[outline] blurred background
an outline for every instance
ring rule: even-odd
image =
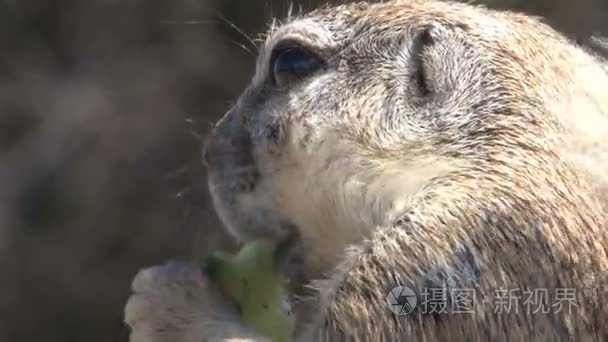
[[[233,248],[231,240],[224,235],[210,205],[200,153],[202,143],[213,122],[228,109],[252,74],[256,40],[272,18],[285,16],[291,3],[296,11],[312,8],[322,1],[233,0],[1,0],[0,5],[0,342],[127,341],[127,331],[121,323],[123,306],[129,292],[129,282],[138,269],[170,259],[200,259],[210,249]],[[608,35],[608,0],[486,0],[489,6],[518,9],[546,17],[548,22],[583,44],[594,34]]]

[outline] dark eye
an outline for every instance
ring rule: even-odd
[[[279,86],[284,87],[308,77],[317,71],[324,67],[320,58],[313,53],[301,47],[290,47],[276,50],[271,63],[272,72],[272,76],[275,84]]]

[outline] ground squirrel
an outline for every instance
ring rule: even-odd
[[[604,61],[584,51],[538,20],[512,12],[497,12],[466,4],[429,1],[395,1],[375,4],[360,3],[323,8],[273,27],[260,51],[255,76],[238,101],[213,130],[204,152],[215,207],[230,232],[241,240],[297,234],[299,240],[290,268],[298,326],[295,341],[381,341],[390,340],[465,341],[608,340],[608,234],[605,210],[608,173],[608,77]],[[133,341],[265,340],[240,320],[235,308],[220,296],[195,267],[172,264],[142,270],[133,281],[134,292],[125,310]],[[408,287],[417,296],[416,309],[405,316],[391,312],[389,293],[394,287]],[[456,290],[468,289],[473,310],[463,313],[454,312]],[[423,307],[429,289],[446,291],[438,311]],[[530,292],[539,297],[531,310],[525,299]],[[508,309],[496,300],[504,293],[510,295]]]

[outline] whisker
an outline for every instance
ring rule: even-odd
[[[205,140],[205,139],[202,134],[194,130],[190,130],[190,134],[192,138],[199,142],[204,142]]]
[[[185,197],[194,190],[191,188],[185,188],[178,191],[178,192],[174,194],[174,198],[177,199],[181,199]]]
[[[231,176],[256,170],[256,167],[252,165],[248,165],[250,166],[245,166],[231,169],[224,172],[222,173],[225,175]]]
[[[161,20],[160,22],[161,24],[174,25],[200,25],[202,24],[213,25],[217,23],[211,20]]]
[[[244,45],[232,39],[229,39],[230,41],[238,46],[248,53],[249,55],[254,56],[255,56],[255,53]]]
[[[164,178],[166,180],[171,180],[180,177],[185,174],[186,174],[190,171],[190,167],[186,166],[185,166],[178,169],[172,171],[166,174]]]
[[[292,19],[293,11],[293,7],[294,3],[291,1],[289,4],[287,11],[287,19],[290,20]]]
[[[257,49],[257,46],[254,40],[235,24],[226,18],[220,13],[218,11],[217,15],[223,22],[231,27],[249,42],[254,49]]]
[[[214,191],[219,193],[228,192],[232,190],[234,188],[229,184],[224,184],[210,183],[209,186],[209,190]]]
[[[161,20],[160,22],[161,24],[174,25],[215,25],[222,22],[213,20]],[[256,50],[257,48],[254,41],[235,25],[228,20],[224,18],[219,14],[218,15],[223,22],[228,25],[235,30],[244,37],[245,37],[247,41],[253,45]],[[230,41],[238,46],[251,55],[255,56],[254,52],[243,44],[233,39],[229,39]]]

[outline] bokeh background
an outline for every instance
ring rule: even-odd
[[[210,205],[200,153],[202,143],[213,122],[228,109],[252,74],[256,40],[272,18],[285,16],[291,4],[296,12],[317,6],[321,1],[227,0],[1,0],[0,5],[0,342],[127,341],[127,332],[122,323],[122,308],[129,292],[129,282],[138,269],[170,259],[201,259],[210,249],[233,248],[233,242],[225,236]],[[608,0],[486,0],[490,6],[518,9],[546,17],[550,23],[583,44],[593,35],[608,35]]]

